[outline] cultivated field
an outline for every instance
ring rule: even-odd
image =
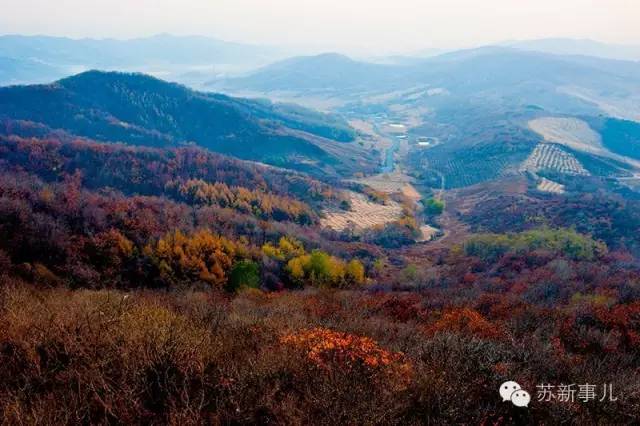
[[[483,157],[481,161],[476,160],[470,155],[461,154],[458,158],[451,159],[445,156],[426,156],[426,160],[422,162],[422,167],[425,175],[431,174],[436,182],[440,183],[443,175],[445,179],[445,189],[451,189],[471,186],[486,181],[510,174],[513,168],[512,165],[514,160],[518,162],[522,161],[526,155],[517,153],[511,155],[489,156]]]
[[[529,125],[530,129],[542,136],[546,141],[563,145],[576,150],[612,159],[626,163],[640,170],[640,161],[614,153],[603,146],[600,135],[593,130],[587,123],[579,119],[571,118],[546,117],[529,121]]]
[[[534,150],[523,164],[521,169],[526,171],[537,172],[543,170],[549,170],[571,175],[589,175],[589,173],[573,155],[563,150],[559,147],[553,144],[541,143]]]
[[[396,171],[392,173],[386,173],[375,175],[365,178],[353,180],[355,182],[366,185],[378,191],[388,194],[402,194],[408,198],[416,202],[420,200],[421,196],[412,184],[412,179],[400,171]]]
[[[547,141],[564,145],[576,150],[598,154],[602,154],[605,150],[602,145],[600,135],[593,130],[587,123],[582,120],[573,118],[545,117],[529,121],[529,127],[535,132],[542,136]]]
[[[341,231],[351,226],[357,229],[365,229],[395,221],[401,218],[402,214],[402,207],[395,201],[389,200],[386,205],[379,204],[369,201],[365,195],[349,191],[348,194],[350,199],[351,207],[350,211],[336,210],[325,211],[325,217],[321,221],[321,225],[337,231]]]
[[[545,178],[542,178],[537,187],[539,191],[558,194],[561,194],[565,192],[565,186]]]

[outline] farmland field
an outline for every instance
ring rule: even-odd
[[[461,149],[453,155],[438,147],[427,151],[420,157],[421,161],[420,168],[424,178],[429,182],[430,186],[439,187],[441,183],[440,173],[444,177],[446,189],[457,188],[469,186],[503,176],[517,173],[517,168],[512,164],[524,161],[531,152],[531,147],[525,143],[517,145],[494,143],[494,144],[475,146]]]
[[[565,192],[565,187],[562,185],[545,178],[542,178],[537,187],[539,191],[557,194],[561,194]]]
[[[582,151],[596,153],[601,153],[603,149],[600,135],[593,130],[586,122],[575,118],[546,117],[533,120],[529,122],[529,127],[535,132],[542,136],[547,141],[564,145]]]
[[[402,207],[395,201],[389,200],[386,205],[376,203],[369,201],[365,195],[349,191],[348,193],[351,206],[350,210],[340,210],[336,209],[324,212],[326,217],[321,220],[321,225],[337,231],[341,231],[353,225],[357,229],[365,229],[395,221],[401,217],[402,213]]]
[[[523,170],[534,172],[545,170],[549,170],[571,175],[589,175],[589,173],[573,155],[552,144],[543,143],[538,145],[527,159],[522,166]]]

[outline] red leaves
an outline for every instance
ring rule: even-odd
[[[469,272],[463,276],[462,281],[465,284],[473,284],[477,279],[478,278],[477,275]]]
[[[371,374],[381,374],[389,383],[391,387],[406,383],[410,380],[412,373],[412,366],[402,353],[389,351],[382,348],[371,338],[363,337],[319,327],[285,335],[279,340],[284,344],[303,351],[311,362],[317,366],[329,372],[333,369],[338,369],[346,372],[363,369]]]
[[[383,299],[379,309],[388,317],[394,320],[402,322],[421,320],[427,319],[427,312],[423,305],[421,298],[416,295],[401,296],[391,295]]]
[[[454,308],[445,311],[437,321],[426,328],[427,334],[434,334],[444,332],[454,332],[466,335],[470,335],[482,338],[495,339],[503,338],[504,334],[500,326],[493,324],[476,311],[469,308]]]
[[[631,304],[609,307],[601,305],[587,304],[579,306],[577,311],[562,322],[559,328],[559,336],[558,341],[562,342],[563,346],[575,353],[581,354],[594,353],[602,353],[622,351],[636,351],[640,349],[640,302],[635,302]]]

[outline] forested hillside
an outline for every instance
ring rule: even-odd
[[[318,142],[323,141],[336,144],[353,142],[355,132],[340,118],[287,105],[233,98],[222,95],[198,93],[181,86],[142,75],[95,72],[88,72],[50,85],[0,88],[0,119],[33,122],[53,130],[62,130],[71,135],[83,136],[100,141],[117,141],[133,145],[160,147],[175,147],[194,144],[214,151],[233,155],[237,157],[297,168],[306,168],[319,173],[339,169],[347,169],[345,160],[326,151]]]
[[[636,424],[640,397],[640,204],[633,190],[636,124],[614,118],[549,116],[541,107],[529,106],[505,117],[505,107],[492,96],[459,105],[408,116],[398,103],[384,113],[344,109],[357,133],[341,118],[295,106],[198,92],[142,75],[88,72],[50,85],[0,88],[0,424],[398,424],[474,424],[487,425],[590,424]],[[570,383],[596,386],[597,399],[541,400],[538,391],[541,383],[558,388]],[[471,51],[432,62],[442,79],[457,60],[481,65],[483,76],[516,59],[512,55],[493,66]],[[499,397],[500,383],[516,380],[532,397],[528,407],[519,407]],[[479,88],[474,69],[464,69],[452,79],[459,89],[456,100]],[[364,76],[368,69],[341,57],[321,58]],[[428,91],[407,101],[448,95],[446,90]],[[484,81],[500,89],[500,74]],[[525,69],[527,78],[537,79],[537,69]],[[591,137],[586,145],[572,130]],[[340,72],[321,77],[340,80]],[[512,75],[512,88],[523,82]],[[357,76],[344,84],[358,85]]]
[[[168,244],[180,244],[193,259],[186,260],[172,250],[164,255],[174,256],[182,275],[204,279],[215,270],[215,282],[222,285],[237,260],[260,260],[260,248],[270,240],[277,244],[292,244],[291,254],[275,254],[275,285],[294,278],[278,268],[289,261],[308,262],[304,246],[293,240],[280,240],[291,233],[307,242],[310,249],[321,247],[324,241],[318,234],[318,204],[339,203],[338,195],[331,187],[302,175],[247,163],[192,148],[165,150],[99,144],[91,141],[63,142],[59,141],[2,137],[0,146],[1,186],[0,230],[2,255],[19,270],[28,274],[43,274],[53,282],[65,282],[74,286],[111,285],[128,287],[157,286],[158,277],[145,274],[166,274],[170,260],[153,253]],[[340,260],[318,251],[324,262],[333,262],[338,271],[342,268]],[[343,278],[331,276],[330,283],[338,283]],[[358,283],[365,277],[363,268],[358,274]]]

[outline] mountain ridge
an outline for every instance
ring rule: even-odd
[[[348,124],[336,116],[319,113],[295,106],[275,104],[265,100],[252,100],[235,98],[220,94],[197,92],[175,83],[170,83],[142,74],[90,71],[46,85],[20,86],[0,88],[0,115],[6,119],[28,121],[43,124],[52,130],[59,129],[74,135],[92,138],[101,141],[118,141],[133,145],[172,147],[194,143],[213,151],[280,166],[285,165],[295,167],[311,162],[320,168],[339,167],[342,161],[320,147],[319,141],[340,145],[353,141],[355,134]]]
[[[607,59],[627,60],[640,61],[640,45],[624,44],[613,44],[590,39],[558,38],[509,41],[501,44],[521,49],[563,55],[576,55],[596,57]]]

